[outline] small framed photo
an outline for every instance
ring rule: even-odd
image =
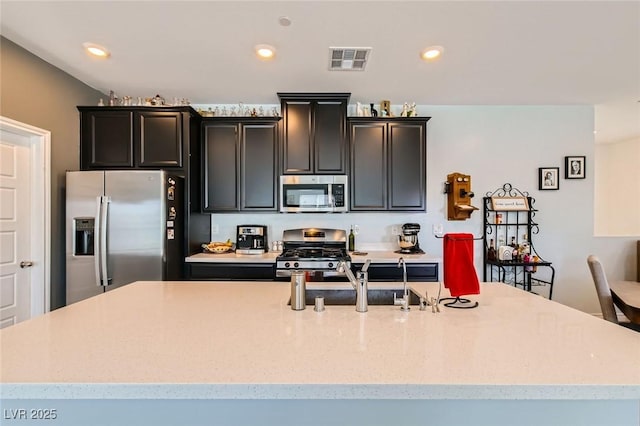
[[[543,167],[538,169],[539,171],[539,190],[559,190],[559,167]]]
[[[586,156],[565,156],[565,179],[585,179]]]

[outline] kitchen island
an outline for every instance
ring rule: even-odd
[[[358,424],[591,425],[635,425],[640,421],[640,334],[501,283],[482,283],[477,309],[460,310],[441,307],[441,314],[414,308],[404,313],[396,306],[370,306],[367,313],[357,313],[353,306],[327,306],[324,312],[290,310],[288,282],[138,282],[69,306],[0,331],[1,367],[0,376],[3,413],[10,415],[23,408],[57,409],[53,424],[118,424]],[[421,294],[437,295],[438,283],[410,283]],[[310,287],[337,283],[309,283]],[[372,282],[371,286],[399,286]]]

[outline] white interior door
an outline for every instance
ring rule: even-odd
[[[50,132],[0,116],[0,328],[8,326],[49,311],[50,307],[50,184]]]
[[[20,136],[3,134],[3,138],[0,142],[0,327],[5,327],[30,318],[31,296],[31,288],[30,269],[32,262],[29,244],[31,237],[30,221],[31,211],[30,177],[31,173],[30,146],[22,141]]]

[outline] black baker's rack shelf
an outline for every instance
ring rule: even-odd
[[[484,246],[483,254],[484,272],[484,281],[497,281],[506,283],[522,288],[527,291],[533,292],[533,287],[548,287],[548,298],[552,298],[555,270],[550,261],[544,259],[537,251],[534,244],[534,236],[539,235],[539,225],[534,219],[538,210],[534,207],[535,199],[526,192],[513,187],[510,183],[506,183],[492,192],[487,192],[483,198],[483,216],[484,228],[483,232]],[[497,258],[500,245],[507,245],[513,242],[517,245],[528,244],[530,257],[537,256],[537,261],[524,261],[520,259],[501,260]],[[508,198],[512,197],[527,198],[528,210],[497,210],[493,209],[492,197]],[[492,238],[493,239],[496,252],[496,258],[491,260],[488,256]],[[497,214],[502,216],[501,222],[497,220]]]

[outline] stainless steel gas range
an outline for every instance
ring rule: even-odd
[[[276,259],[276,277],[289,277],[294,270],[303,271],[321,272],[324,277],[344,276],[344,272],[338,273],[336,269],[341,259],[350,263],[351,259],[346,248],[347,235],[345,230],[318,228],[287,229],[283,233],[283,252]]]

